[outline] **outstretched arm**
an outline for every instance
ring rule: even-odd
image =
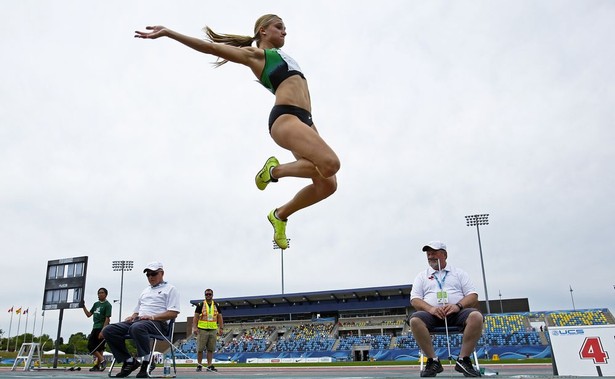
[[[85,303],[83,303],[82,306],[82,308],[85,314],[88,318],[92,316],[92,314],[85,305]]]
[[[150,39],[156,39],[162,37],[167,37],[175,40],[190,48],[203,53],[213,55],[232,62],[242,64],[247,66],[258,72],[258,64],[264,62],[264,54],[263,50],[253,47],[237,47],[224,44],[211,42],[182,34],[162,26],[146,26],[146,32],[139,31],[135,31],[135,38]]]

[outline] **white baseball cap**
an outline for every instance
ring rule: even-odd
[[[442,250],[446,251],[447,249],[446,245],[443,242],[439,241],[432,241],[430,242],[424,246],[423,245],[422,251],[435,250]]]
[[[145,268],[143,271],[144,273],[149,270],[150,271],[159,271],[163,270],[163,266],[162,262],[156,261],[152,262],[150,262]]]

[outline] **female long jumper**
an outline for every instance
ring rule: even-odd
[[[146,32],[136,31],[135,37],[144,39],[171,38],[197,51],[215,56],[222,60],[216,64],[221,65],[229,61],[249,67],[261,83],[275,95],[275,103],[269,117],[269,132],[274,141],[280,146],[292,152],[297,161],[282,164],[274,157],[270,157],[255,178],[256,186],[263,191],[269,183],[284,177],[298,177],[311,179],[312,183],[302,189],[287,203],[273,210],[268,214],[268,218],[274,229],[274,240],[281,249],[287,249],[286,225],[288,217],[299,210],[312,205],[330,196],[336,191],[337,183],[335,175],[340,167],[339,159],[333,150],[320,136],[312,120],[311,111],[311,101],[307,82],[297,63],[280,49],[285,44],[286,28],[281,18],[275,15],[269,14],[260,17],[255,24],[253,37],[228,34],[217,34],[208,27],[204,28],[209,40],[204,40],[184,35],[162,26],[146,26]],[[250,46],[256,41],[256,47]]]

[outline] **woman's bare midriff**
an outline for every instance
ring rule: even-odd
[[[308,88],[306,80],[297,75],[288,78],[281,83],[278,87],[275,94],[276,98],[275,105],[293,105],[304,109],[311,113],[311,102]]]

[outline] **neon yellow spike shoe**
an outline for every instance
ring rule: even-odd
[[[273,156],[268,158],[265,164],[261,170],[256,174],[255,181],[256,185],[259,190],[264,190],[270,182],[278,182],[278,179],[272,177],[270,173],[273,168],[279,165],[279,161]]]
[[[269,213],[267,217],[269,221],[272,225],[274,229],[274,240],[277,245],[283,250],[288,248],[288,241],[285,232],[287,221],[283,221],[279,219],[275,216],[275,209]]]

